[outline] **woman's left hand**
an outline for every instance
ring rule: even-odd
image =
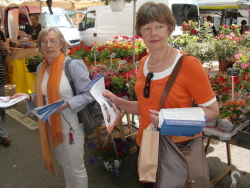
[[[155,110],[149,110],[150,114],[149,113],[149,117],[156,128],[158,127],[159,119],[159,112]]]
[[[62,106],[55,111],[54,114],[60,114],[64,109],[69,108],[70,108],[70,104],[69,106],[68,102],[64,102]]]

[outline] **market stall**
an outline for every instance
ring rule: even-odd
[[[36,48],[18,48],[10,47],[11,55],[11,60],[8,68],[6,71],[6,79],[8,84],[15,84],[16,86],[16,92],[19,93],[30,93],[35,92],[35,80],[36,78],[34,73],[30,73],[27,69],[25,63],[25,57],[28,56],[32,56],[38,54],[38,49]]]

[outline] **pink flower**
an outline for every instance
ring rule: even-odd
[[[242,63],[241,66],[243,69],[247,69],[249,67],[249,63]]]

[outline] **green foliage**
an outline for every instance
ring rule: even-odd
[[[220,108],[219,117],[221,119],[225,118],[229,120],[232,124],[239,125],[244,118],[244,111],[246,104],[244,100],[231,100],[233,101],[228,101],[223,104]]]
[[[124,81],[125,81],[123,77],[121,76],[113,76],[111,79],[111,80],[110,84],[112,88],[112,92],[115,93],[122,93],[124,90]]]
[[[27,56],[25,57],[26,61],[25,64],[28,65],[33,65],[38,66],[42,61],[43,63],[44,57],[45,56],[39,55],[35,55],[33,56]]]

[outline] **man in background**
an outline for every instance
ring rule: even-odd
[[[214,25],[212,21],[212,17],[211,16],[207,16],[207,21],[213,24],[212,29],[214,36],[216,36],[216,30]]]
[[[35,42],[37,42],[38,35],[42,28],[41,24],[38,23],[39,18],[38,15],[32,14],[31,13],[30,18],[32,25],[25,31],[27,34],[31,34],[32,40]]]
[[[5,96],[5,86],[6,82],[4,72],[4,66],[7,67],[8,67],[10,60],[11,56],[8,45],[7,45],[4,33],[1,30],[0,32],[0,38],[1,36],[0,43],[0,96]],[[8,137],[8,135],[6,129],[4,128],[5,110],[4,108],[0,108],[0,143],[1,143],[6,146],[8,146],[9,145],[11,141]],[[1,18],[0,20],[0,25],[1,23]]]

